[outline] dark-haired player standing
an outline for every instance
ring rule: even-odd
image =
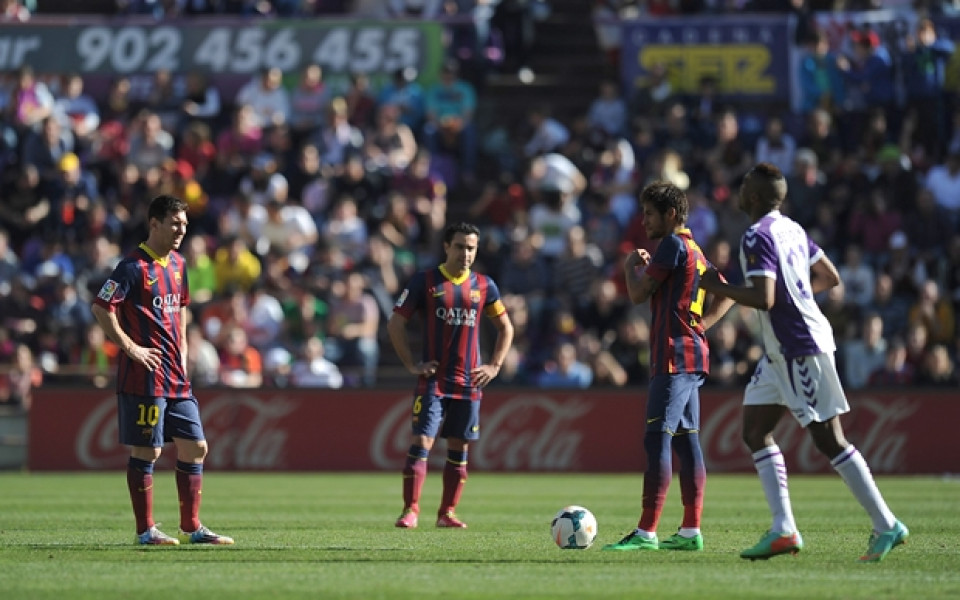
[[[640,196],[646,232],[651,240],[660,240],[653,257],[644,249],[636,249],[624,260],[625,279],[631,301],[636,304],[651,301],[651,377],[647,402],[644,443],[648,463],[643,480],[642,511],[636,529],[616,543],[603,546],[608,551],[657,550],[698,551],[704,549],[700,527],[706,472],[699,439],[700,411],[699,391],[709,370],[709,349],[704,332],[728,311],[734,302],[725,299],[709,302],[700,284],[700,278],[710,265],[686,225],[690,205],[684,192],[671,182],[655,182],[645,187]],[[679,479],[684,510],[681,526],[676,534],[660,543],[656,533],[672,474],[672,452],[677,452],[680,463]]]
[[[189,303],[186,261],[177,251],[185,235],[188,223],[185,201],[162,194],[152,200],[148,210],[148,239],[119,263],[94,300],[91,310],[109,338],[121,347],[117,381],[119,434],[120,442],[131,447],[126,475],[137,527],[137,543],[144,545],[176,545],[180,543],[233,544],[232,538],[214,533],[199,522],[199,512],[204,458],[208,452],[196,399],[186,375],[186,307]],[[180,509],[180,529],[177,539],[158,530],[153,518],[153,471],[164,442],[172,440],[177,450],[176,479]]]
[[[461,528],[467,527],[454,513],[467,478],[468,442],[479,439],[479,409],[483,388],[497,376],[512,342],[514,330],[493,279],[470,270],[477,256],[479,229],[472,224],[461,223],[448,226],[444,233],[445,262],[437,267],[415,274],[400,295],[388,324],[390,338],[399,358],[410,373],[418,376],[412,409],[412,441],[403,470],[403,512],[394,525],[401,528],[417,528],[422,486],[426,478],[428,455],[438,435],[447,439],[447,458],[444,469],[442,497],[436,527]],[[479,348],[480,317],[485,314],[492,321],[498,332],[490,363],[482,364]],[[423,357],[416,363],[409,348],[406,330],[407,321],[417,312],[423,317]]]

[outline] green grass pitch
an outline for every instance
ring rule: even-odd
[[[880,477],[878,482],[894,512],[911,528],[910,540],[879,564],[859,564],[856,560],[866,546],[870,522],[837,476],[795,476],[790,479],[795,512],[806,544],[801,554],[752,563],[738,558],[739,549],[753,544],[769,523],[768,511],[755,475],[709,475],[703,524],[706,549],[701,553],[606,553],[599,546],[618,540],[635,525],[640,509],[640,475],[472,473],[458,513],[471,526],[466,530],[436,530],[432,521],[440,493],[440,476],[435,468],[427,481],[420,529],[399,531],[392,526],[400,508],[400,474],[292,474],[206,473],[202,516],[209,527],[237,538],[235,547],[138,547],[133,544],[133,524],[123,473],[67,474],[0,473],[0,597],[6,599],[217,598],[496,599],[677,598],[797,599],[960,598],[960,480],[936,477]],[[565,504],[581,504],[595,513],[600,533],[594,546],[583,551],[557,549],[550,538],[550,519]],[[177,531],[177,505],[173,474],[163,469],[155,475],[155,515],[169,534]],[[661,538],[669,535],[680,522],[679,486],[674,480],[660,528]]]

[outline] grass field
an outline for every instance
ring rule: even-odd
[[[703,528],[706,546],[703,553],[609,553],[598,550],[602,544],[616,541],[634,526],[639,513],[639,475],[524,475],[472,474],[458,514],[471,525],[468,530],[436,530],[431,518],[439,497],[439,473],[432,472],[426,484],[424,513],[419,530],[396,530],[392,523],[399,512],[400,474],[207,474],[202,515],[211,528],[236,537],[236,546],[143,548],[133,545],[133,524],[123,474],[0,474],[0,598],[11,600],[43,598],[355,598],[359,599],[590,598],[960,598],[960,480],[882,477],[879,483],[893,509],[911,529],[910,541],[879,564],[857,564],[869,532],[869,520],[836,476],[792,477],[791,482],[795,511],[806,544],[802,554],[753,563],[737,558],[739,549],[753,544],[770,522],[756,476],[713,475],[709,478]],[[549,521],[559,508],[574,502],[592,509],[600,523],[597,543],[588,550],[558,550],[549,537]],[[177,503],[172,473],[159,471],[155,479],[155,513],[168,533],[177,529]],[[666,538],[680,522],[679,490],[675,480],[659,533]]]

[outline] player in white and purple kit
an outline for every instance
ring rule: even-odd
[[[743,559],[765,559],[784,553],[797,554],[803,545],[795,523],[789,497],[785,461],[771,433],[787,409],[809,432],[816,447],[824,454],[870,516],[874,527],[862,562],[880,562],[892,548],[904,542],[909,532],[887,506],[862,455],[845,439],[839,417],[850,410],[834,362],[835,345],[832,328],[814,299],[814,295],[841,283],[836,267],[799,224],[778,211],[787,193],[787,183],[777,167],[761,162],[746,175],[740,190],[740,206],[754,221],[741,240],[741,263],[747,285],[738,286],[723,282],[715,271],[705,274],[700,285],[708,291],[732,299],[741,304],[759,309],[765,355],[745,390],[743,417],[743,439],[750,449],[774,520],[770,529],[756,545],[741,552]]]

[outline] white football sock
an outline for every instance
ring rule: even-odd
[[[874,480],[870,469],[865,460],[851,443],[840,455],[831,460],[831,464],[841,477],[858,501],[868,513],[873,523],[873,529],[878,532],[886,532],[894,527],[896,519],[886,504]]]
[[[701,533],[699,528],[686,528],[682,527],[678,529],[678,533],[681,537],[688,538],[693,538]]]
[[[645,530],[639,528],[635,528],[635,533],[640,537],[646,540],[652,540],[657,537],[655,532],[649,532]]]
[[[783,533],[793,533],[797,531],[788,490],[786,465],[783,456],[778,446],[773,445],[756,452],[752,455],[772,516],[772,531]]]

